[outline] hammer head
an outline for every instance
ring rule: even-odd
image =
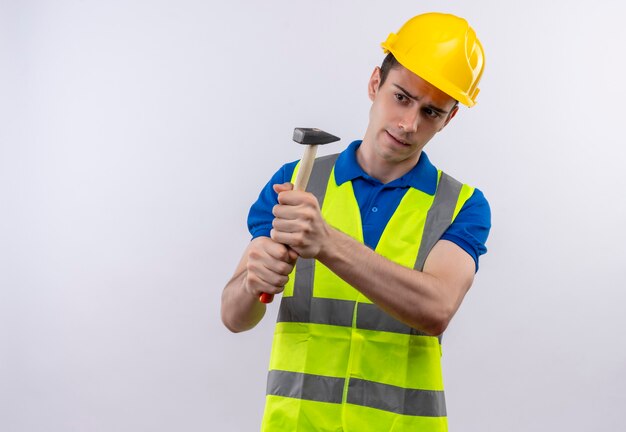
[[[316,128],[294,128],[293,140],[298,143],[308,145],[320,145],[329,143],[334,142],[340,140],[340,138]]]

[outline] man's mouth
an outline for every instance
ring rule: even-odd
[[[391,132],[386,131],[386,132],[397,144],[405,146],[410,146],[410,144],[404,140],[397,137],[390,133]]]

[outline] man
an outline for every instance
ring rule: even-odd
[[[283,294],[272,348],[263,431],[446,431],[447,423],[440,363],[441,336],[471,285],[490,229],[489,205],[481,192],[442,173],[433,166],[421,149],[457,115],[459,103],[474,105],[483,66],[483,48],[466,20],[450,15],[434,13],[415,16],[381,45],[388,54],[380,68],[376,66],[367,85],[371,106],[369,123],[362,141],[353,142],[342,154],[317,159],[308,192],[293,191],[291,183],[299,166],[295,163],[284,165],[269,182],[250,211],[248,224],[253,237],[222,296],[222,322],[234,332],[252,329],[265,314],[265,305],[258,301],[260,293]]]

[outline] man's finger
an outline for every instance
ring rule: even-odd
[[[248,268],[248,283],[255,291],[264,292],[269,292],[274,293],[282,288],[287,282],[291,266],[283,262],[276,262],[272,264],[275,269],[266,266],[260,263],[249,263]]]
[[[295,264],[296,261],[299,256],[297,252],[294,250],[290,248],[288,248],[288,253],[289,261],[287,261],[291,264]]]
[[[270,234],[271,238],[275,241],[287,245],[291,248],[296,248],[297,253],[297,247],[302,245],[302,236],[298,233],[288,233],[279,231],[275,229],[271,229]]]
[[[278,194],[278,202],[283,205],[293,206],[304,205],[302,204],[311,205],[315,205],[317,202],[317,200],[310,192],[288,190],[287,191],[283,191]]]
[[[292,261],[291,256],[289,252],[289,248],[283,244],[277,242],[273,242],[275,243],[266,249],[267,254],[273,259],[283,262],[288,262]]]
[[[280,218],[275,218],[272,222],[272,226],[275,230],[286,233],[292,233],[301,231],[300,225],[297,220]]]
[[[272,214],[277,218],[288,220],[293,220],[298,218],[299,214],[297,209],[293,206],[281,204],[276,204],[272,209]]]
[[[274,184],[273,186],[273,190],[278,194],[282,193],[280,192],[288,191],[293,189],[293,184],[288,182],[287,183],[279,184]]]

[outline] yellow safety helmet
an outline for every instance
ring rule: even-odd
[[[484,66],[484,53],[483,48],[474,31],[465,19],[450,14],[436,13],[428,13],[413,17],[403,25],[397,34],[391,33],[381,45],[385,53],[391,52],[400,64],[458,101],[469,107],[475,105],[479,91],[478,84],[481,78]]]

